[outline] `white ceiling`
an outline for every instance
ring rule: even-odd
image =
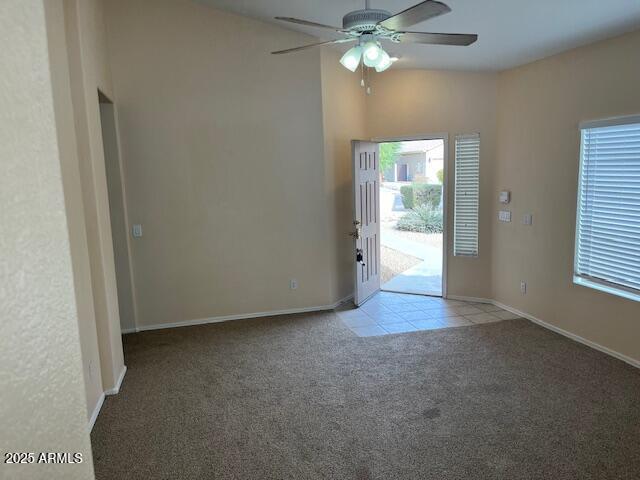
[[[414,26],[411,30],[450,33],[479,33],[479,42],[469,47],[433,46],[409,44],[398,45],[384,42],[389,53],[402,57],[395,67],[472,70],[500,70],[520,65],[576,47],[640,28],[640,0],[443,0],[453,9],[451,13]],[[342,16],[350,11],[364,8],[364,0],[195,0],[214,7],[267,21],[323,39],[339,38],[339,34],[326,30],[283,23],[273,19],[274,16],[289,16],[337,26],[342,26]],[[416,4],[420,0],[371,0],[371,8],[380,8],[396,13]],[[305,55],[304,51],[291,55]],[[339,50],[346,51],[347,47],[341,46]]]

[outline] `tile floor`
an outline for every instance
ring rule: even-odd
[[[474,325],[518,318],[518,316],[493,305],[450,300],[435,297],[387,292],[379,292],[359,308],[355,308],[351,305],[341,307],[336,310],[337,314],[341,321],[357,335],[362,337],[373,336]]]

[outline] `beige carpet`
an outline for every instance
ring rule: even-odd
[[[120,395],[108,397],[92,433],[97,478],[106,480],[199,479],[510,479],[640,479],[640,370],[522,320],[359,339],[331,313],[250,320],[129,335],[124,340],[128,371]]]

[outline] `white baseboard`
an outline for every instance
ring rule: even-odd
[[[475,303],[494,304],[494,300],[484,298],[454,295],[448,295],[447,294],[446,299],[454,300],[471,302]]]
[[[127,366],[123,366],[123,368],[120,374],[116,384],[114,388],[108,390],[101,394],[91,416],[89,420],[89,432],[91,432],[94,426],[103,405],[106,397],[106,395],[114,395],[119,393],[123,380],[127,370]]]
[[[331,310],[352,299],[354,295],[350,295],[330,305],[280,310],[276,311],[259,312],[215,317],[177,322],[173,323],[142,326],[130,331],[123,331],[123,333],[129,333],[207,324],[238,320],[273,316],[315,312]],[[448,299],[480,303],[492,304],[566,337],[595,349],[640,369],[640,361],[627,356],[555,326],[537,318],[532,315],[518,310],[514,308],[491,299],[456,295],[447,295]],[[123,370],[120,382],[124,376]]]
[[[103,392],[100,396],[96,405],[89,420],[89,426],[88,424],[89,432],[91,432],[94,426],[101,409],[105,399],[105,395]]]
[[[343,304],[353,300],[354,296],[353,294],[349,294],[336,302],[331,309],[334,309]]]
[[[350,295],[339,300],[333,304],[320,306],[306,307],[280,310],[221,316],[200,319],[181,321],[177,322],[151,325],[145,325],[137,327],[133,332],[138,332],[192,326],[224,322],[231,321],[265,317],[315,312],[332,310],[336,308],[340,305],[352,299],[354,295]],[[134,333],[127,331],[122,333]]]
[[[106,391],[105,392],[106,395],[115,395],[119,393],[124,377],[126,373],[127,369],[126,365],[124,365],[122,370],[117,381],[115,387]]]
[[[544,321],[534,316],[516,309],[512,307],[496,301],[491,301],[494,305],[526,319],[543,327],[585,345],[616,358],[636,368],[640,368],[640,360],[637,360],[610,349],[599,344]]]

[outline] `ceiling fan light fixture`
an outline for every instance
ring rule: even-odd
[[[371,41],[364,44],[363,49],[364,62],[366,66],[372,68],[377,66],[381,59],[383,51],[377,42]]]
[[[362,56],[363,48],[359,45],[348,50],[343,56],[340,60],[340,62],[344,67],[353,72],[355,72],[359,65]]]
[[[478,34],[438,33],[407,31],[409,27],[451,12],[451,8],[440,0],[424,0],[396,14],[383,10],[370,8],[370,0],[364,0],[364,8],[346,14],[343,18],[342,27],[336,27],[293,17],[274,17],[278,20],[294,24],[329,30],[341,34],[342,38],[314,43],[272,52],[275,55],[287,54],[327,45],[357,42],[357,46],[351,49],[341,57],[340,63],[353,73],[362,65],[363,79],[365,74],[364,66],[379,72],[387,71],[399,58],[391,57],[381,46],[381,41],[388,41],[396,43],[413,43],[427,45],[469,46],[478,40]]]
[[[381,57],[378,63],[375,68],[376,72],[380,73],[388,69],[393,63],[389,55],[383,50],[382,53]]]

